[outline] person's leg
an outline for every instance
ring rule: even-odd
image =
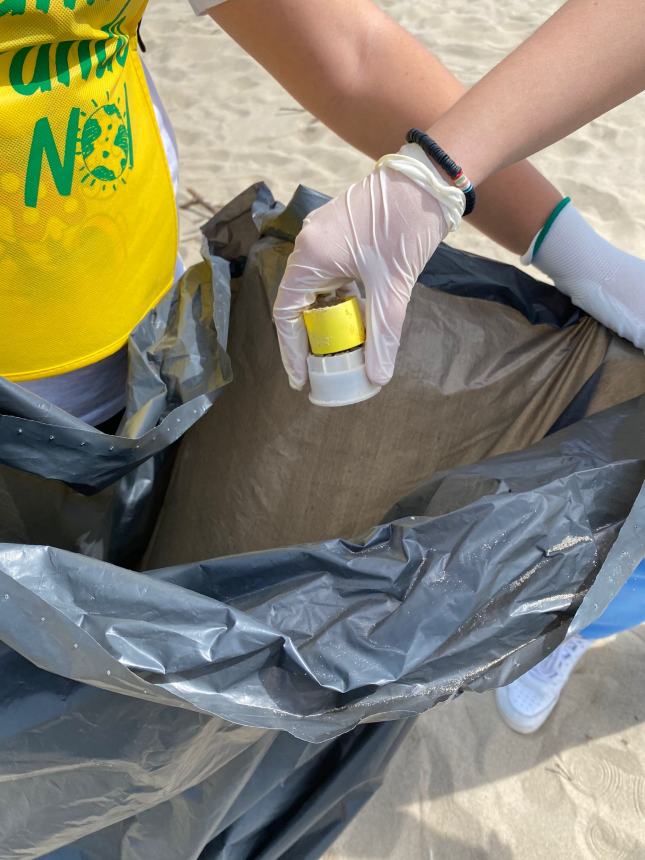
[[[614,635],[625,630],[631,629],[645,623],[645,559],[636,570],[606,609],[602,616],[583,631],[580,635],[588,641],[593,641]]]
[[[561,693],[574,668],[593,641],[611,636],[645,623],[645,559],[639,566],[600,618],[578,635],[571,636],[543,661],[511,684],[496,691],[497,706],[504,721],[516,731],[527,734],[536,731],[548,718],[558,702]]]

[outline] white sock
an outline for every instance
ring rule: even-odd
[[[566,203],[542,237],[543,230],[538,233],[521,262],[532,263],[552,279],[559,290],[570,297],[572,302],[607,327],[633,343],[638,348],[645,349],[645,261],[620,250],[597,234],[571,203]]]

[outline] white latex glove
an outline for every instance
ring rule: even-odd
[[[406,144],[398,154],[384,157],[370,174],[341,195],[310,214],[297,238],[278,292],[273,311],[283,362],[293,388],[302,389],[307,380],[308,342],[301,311],[314,303],[319,294],[356,294],[358,283],[365,293],[366,369],[372,383],[384,386],[392,377],[406,311],[413,287],[419,275],[445,235],[459,225],[465,202],[463,193],[443,179],[417,144]]]

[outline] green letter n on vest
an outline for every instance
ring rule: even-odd
[[[46,117],[39,119],[34,128],[32,143],[28,161],[25,185],[25,205],[33,208],[37,207],[39,190],[42,172],[43,158],[46,158],[56,187],[61,196],[70,196],[74,174],[76,150],[79,128],[80,109],[74,108],[70,114],[66,135],[63,157],[60,157],[49,121]]]

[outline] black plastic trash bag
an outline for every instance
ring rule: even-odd
[[[194,562],[142,573],[109,562],[141,551],[154,517],[149,515],[135,542],[88,540],[95,557],[26,540],[0,545],[0,672],[0,858],[49,856],[61,860],[172,860],[188,858],[316,858],[371,795],[415,714],[465,691],[483,691],[507,682],[535,664],[573,628],[597,618],[645,554],[645,396],[577,421],[528,448],[440,473],[398,502],[368,535]],[[46,510],[48,492],[65,503],[56,508],[56,522],[65,522],[65,504],[82,511],[89,490],[110,491],[159,456],[212,402],[229,377],[226,358],[214,344],[216,314],[202,267],[168,301],[192,332],[171,323],[172,314],[132,337],[130,405],[119,437],[107,437],[54,410],[41,410],[12,385],[3,385],[0,458],[8,469],[26,479],[27,499],[6,497],[7,509],[24,513],[13,525],[36,534],[43,526],[24,512]],[[566,303],[556,310],[544,286],[499,267],[500,286],[524,316],[554,326],[583,324]],[[446,250],[442,289],[482,289],[495,298],[495,264]],[[257,228],[269,230],[277,207],[260,187],[228,208],[228,243],[247,230],[249,203]],[[603,363],[567,406],[565,424],[585,413],[600,378],[608,371]],[[126,527],[135,507],[109,507],[111,535]],[[300,194],[284,216],[296,225],[311,196]],[[251,237],[245,236],[229,260],[236,275]],[[221,260],[210,258],[213,284],[227,271]],[[149,500],[156,493],[151,476],[136,496]],[[77,523],[67,523],[71,543],[85,540]],[[155,384],[137,389],[140,371]]]
[[[359,536],[380,522],[392,503],[438,472],[526,447],[544,438],[551,429],[645,393],[645,356],[616,339],[589,317],[583,317],[552,287],[540,283],[513,268],[441,246],[420,279],[434,289],[415,286],[407,313],[394,377],[378,396],[347,409],[312,408],[305,393],[294,393],[286,381],[270,311],[302,217],[325,198],[301,188],[284,212],[271,207],[260,189],[241,196],[211,220],[205,229],[212,251],[238,264],[241,255],[247,257],[231,325],[230,354],[236,382],[211,412],[190,431],[180,449],[144,565],[151,568],[335,538]],[[265,205],[261,240],[256,225],[261,204]]]
[[[149,537],[166,481],[173,443],[203,415],[232,376],[228,357],[218,342],[217,314],[228,322],[230,294],[229,266],[222,260],[193,267],[155,309],[135,328],[128,345],[128,385],[126,409],[117,435],[109,437],[29,391],[0,377],[0,541],[48,543],[126,564],[136,565]]]

